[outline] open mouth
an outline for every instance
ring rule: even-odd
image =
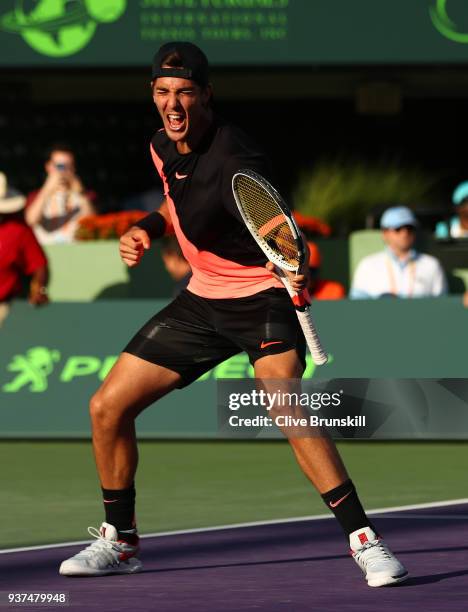
[[[185,115],[178,113],[169,113],[167,116],[169,127],[172,131],[182,131],[185,126]]]

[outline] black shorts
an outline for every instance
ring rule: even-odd
[[[281,353],[295,348],[305,369],[305,340],[293,306],[286,290],[272,288],[247,297],[231,299],[209,299],[198,296],[185,289],[166,307],[153,317],[141,328],[124,349],[128,353],[176,372],[182,376],[180,387],[188,385],[207,371],[239,352],[244,351],[248,354],[251,364],[263,356]]]

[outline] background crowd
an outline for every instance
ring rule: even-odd
[[[8,179],[2,172],[0,181],[0,321],[6,317],[10,300],[27,293],[30,303],[37,306],[48,303],[47,286],[49,274],[46,255],[41,245],[64,244],[77,241],[81,220],[99,214],[97,193],[86,186],[78,174],[74,150],[66,143],[56,143],[45,154],[43,184],[28,194],[23,194],[8,184]],[[447,294],[448,288],[445,272],[436,258],[419,251],[416,247],[418,232],[429,233],[427,228],[421,229],[417,216],[410,207],[399,204],[385,209],[379,219],[383,250],[366,256],[359,263],[351,280],[349,297],[354,299],[438,297]],[[330,229],[322,220],[298,214],[297,219],[309,241],[309,290],[313,299],[332,300],[346,298],[346,288],[339,281],[321,278],[322,256],[314,237],[330,236]],[[433,235],[437,240],[462,241],[468,238],[468,180],[455,187],[452,198],[452,213],[441,219],[435,220]],[[171,237],[163,240],[159,248],[164,265],[174,284],[174,293],[180,291],[188,282],[191,272],[175,238]],[[140,209],[143,214],[158,207],[163,197],[157,186],[124,202],[122,208]],[[126,226],[124,221],[120,231],[124,231]],[[466,292],[463,300],[468,300]]]

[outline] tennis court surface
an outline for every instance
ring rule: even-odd
[[[411,577],[405,584],[384,588],[368,588],[360,570],[348,553],[348,548],[334,520],[318,517],[145,536],[141,558],[145,566],[141,574],[98,578],[67,578],[57,575],[60,562],[82,548],[82,544],[4,551],[0,556],[0,572],[6,583],[2,589],[16,592],[33,591],[69,592],[70,608],[101,611],[114,610],[177,612],[193,611],[208,612],[255,610],[275,611],[340,610],[404,611],[418,608],[428,611],[465,611],[467,607],[468,584],[468,500],[409,506],[404,509],[388,509],[372,512],[375,522],[394,551],[408,568]],[[27,609],[45,609],[34,606]]]

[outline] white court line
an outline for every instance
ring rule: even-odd
[[[290,523],[303,521],[324,520],[335,518],[333,514],[328,513],[326,514],[288,518],[222,525],[210,527],[199,528],[142,534],[139,538],[153,538],[207,532],[258,526]],[[468,497],[459,499],[425,503],[379,508],[367,511],[366,514],[373,515],[394,512],[401,512],[410,510],[443,507],[447,507],[462,504],[468,504]],[[44,545],[40,545],[0,550],[0,554],[35,551],[79,545],[89,544],[91,540],[84,540],[80,541],[74,541]],[[451,517],[442,517],[446,519]]]
[[[425,514],[411,514],[404,517],[406,521],[407,520],[440,520],[447,521],[456,520],[460,520],[464,521],[468,523],[468,515],[447,515]],[[396,514],[379,513],[379,518],[393,519],[391,518],[399,519],[403,518],[400,515]]]

